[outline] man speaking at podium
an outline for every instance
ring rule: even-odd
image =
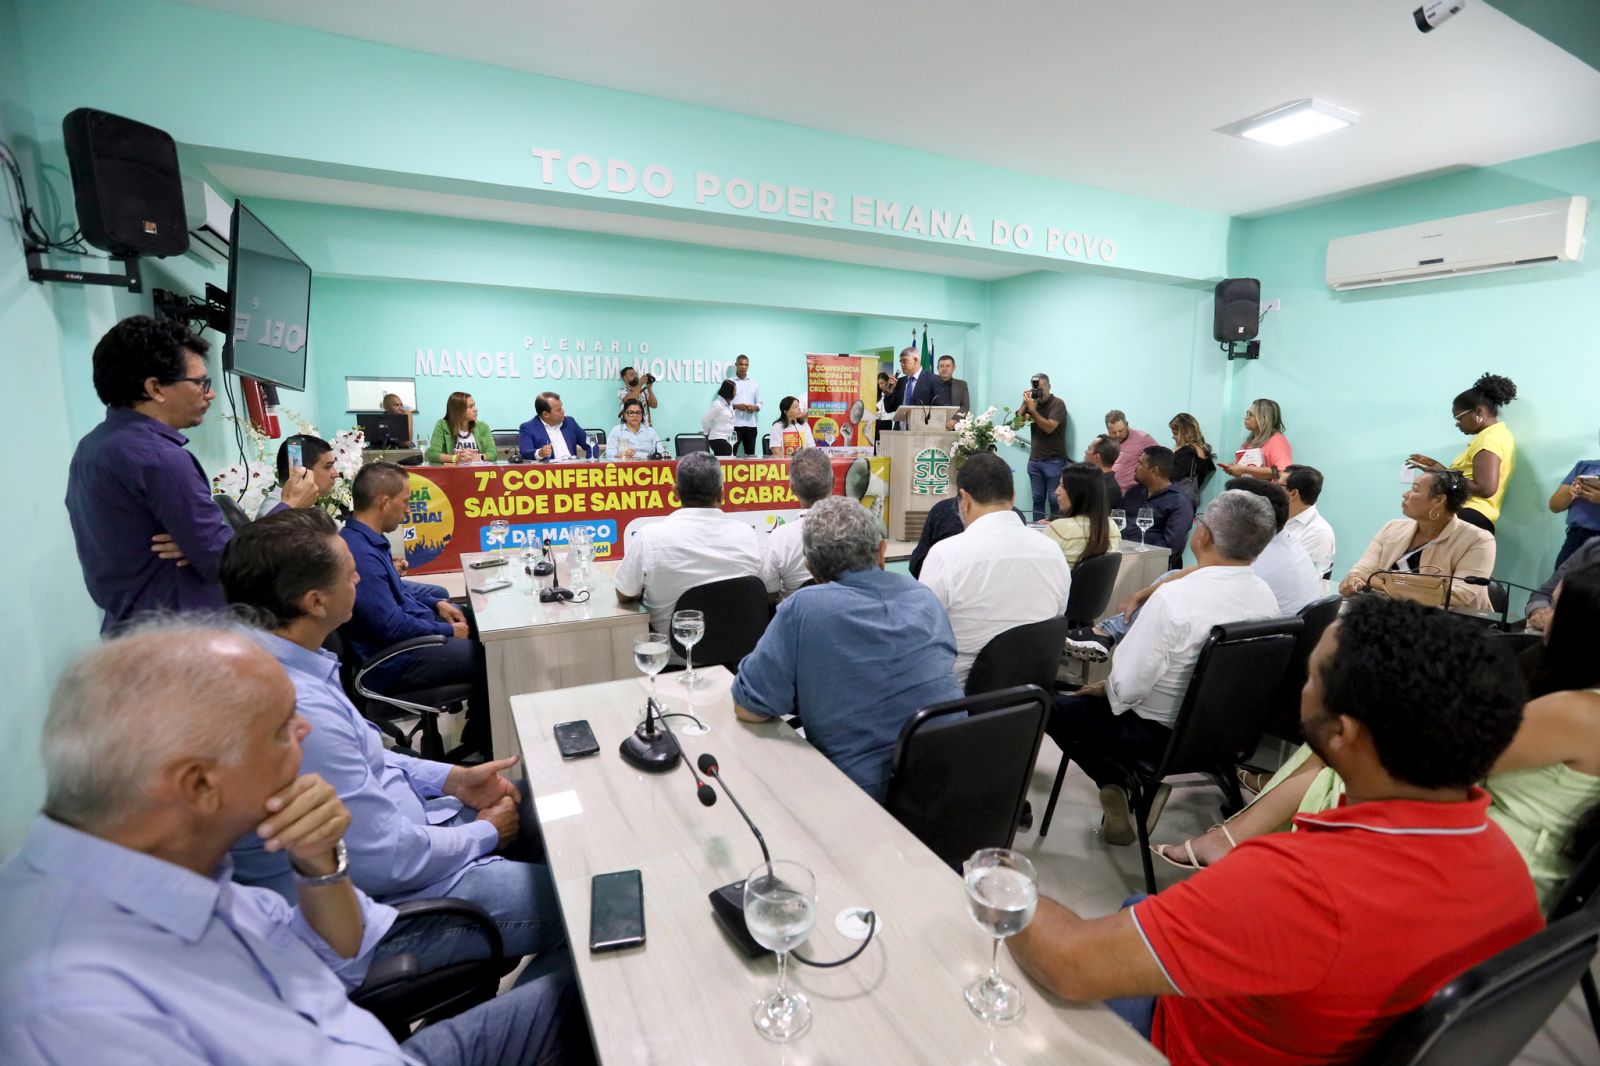
[[[918,349],[908,346],[899,355],[902,374],[894,389],[885,399],[884,407],[887,412],[894,412],[901,407],[923,407],[950,404],[946,387],[936,374],[921,367]],[[894,421],[905,421],[902,416]]]

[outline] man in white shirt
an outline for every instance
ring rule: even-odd
[[[1065,615],[1072,575],[1059,548],[1047,538],[1025,526],[1013,510],[1014,482],[1010,466],[996,454],[980,453],[969,457],[957,476],[958,507],[965,531],[934,544],[923,565],[919,579],[933,592],[948,614],[958,647],[954,670],[957,682],[964,686],[974,660],[991,639],[1014,627]]]
[[[1282,615],[1298,614],[1300,610],[1323,597],[1321,578],[1307,551],[1287,528],[1290,506],[1287,494],[1281,485],[1250,478],[1234,478],[1225,483],[1225,490],[1237,489],[1254,493],[1263,497],[1273,509],[1278,530],[1273,539],[1251,565],[1256,574],[1264,580],[1272,590]]]
[[[1316,469],[1306,465],[1292,464],[1279,473],[1279,482],[1288,493],[1290,518],[1286,524],[1286,531],[1296,538],[1312,560],[1321,568],[1322,587],[1325,594],[1331,591],[1331,574],[1336,552],[1336,538],[1332,526],[1320,513],[1316,505],[1323,487],[1323,475]]]
[[[1136,838],[1122,768],[1141,759],[1159,759],[1168,742],[1203,643],[1216,624],[1278,617],[1277,598],[1250,565],[1277,533],[1272,507],[1260,496],[1237,490],[1223,491],[1196,520],[1189,547],[1197,559],[1196,570],[1157,585],[1117,649],[1108,680],[1083,687],[1070,696],[1058,697],[1047,728],[1066,758],[1076,761],[1099,787],[1104,816],[1103,835],[1109,844],[1129,844]]]
[[[759,384],[747,376],[749,365],[748,357],[741,353],[735,361],[735,395],[732,402],[734,412],[734,426],[738,444],[744,456],[755,456],[757,452],[757,415],[761,408]]]
[[[671,617],[682,594],[695,586],[736,577],[761,575],[762,552],[755,530],[744,522],[721,512],[722,478],[720,462],[713,454],[701,452],[688,454],[677,462],[676,491],[682,506],[659,523],[643,528],[629,546],[612,579],[617,597],[622,602],[642,601],[650,613],[652,630],[663,635],[670,633]]]
[[[800,501],[804,510],[772,531],[767,538],[761,574],[769,593],[785,598],[813,579],[804,557],[802,533],[807,513],[816,503],[831,496],[833,488],[833,473],[831,461],[820,448],[804,447],[789,458],[789,474],[791,490]]]
[[[638,399],[644,407],[644,425],[652,424],[652,413],[659,403],[653,391],[654,376],[647,372],[641,375],[633,366],[627,366],[620,371],[622,384],[618,391],[618,400],[619,410],[628,399]]]

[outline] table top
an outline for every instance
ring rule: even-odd
[[[760,849],[725,794],[706,809],[695,798],[695,781],[681,764],[667,774],[646,774],[621,761],[616,747],[640,719],[645,695],[643,678],[513,697],[511,705],[598,1052],[606,1063],[1009,1063],[1162,1063],[1163,1057],[1102,1006],[1061,1002],[1031,983],[1002,950],[1001,972],[1023,986],[1027,1013],[1011,1027],[989,1027],[969,1011],[961,990],[988,969],[991,942],[967,913],[962,879],[796,733],[782,723],[742,724],[734,718],[725,668],[702,671],[710,683],[690,695],[671,673],[658,678],[659,694],[670,711],[693,711],[711,732],[687,737],[673,720],[689,759],[709,750],[776,857],[802,861],[816,876],[819,918],[804,952],[823,961],[842,957],[858,946],[835,928],[835,917],[848,906],[869,906],[880,916],[881,930],[859,959],[833,970],[790,965],[791,982],[810,998],[814,1019],[809,1033],[786,1045],[769,1044],[752,1027],[753,1002],[776,988],[775,958],[749,959],[732,946],[713,919],[707,893],[744,877],[761,859]],[[647,943],[638,948],[596,955],[587,950],[592,875],[637,868],[643,872]],[[587,718],[602,748],[599,755],[563,762],[554,746],[553,725]]]
[[[588,602],[561,601],[541,602],[536,590],[550,586],[552,578],[527,575],[519,550],[504,552],[508,565],[484,569],[471,569],[471,562],[494,557],[495,553],[463,553],[460,574],[464,576],[481,641],[505,640],[530,635],[545,628],[568,625],[602,626],[624,624],[648,613],[640,603],[619,603],[610,577],[621,561],[598,560],[592,563]],[[553,549],[559,575],[564,586],[572,587],[571,567],[566,549]],[[485,594],[469,591],[474,587],[501,580],[513,582],[509,588]]]

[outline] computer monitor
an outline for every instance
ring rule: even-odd
[[[357,424],[362,430],[368,447],[379,449],[411,447],[409,420],[407,414],[381,413],[362,413],[357,415]]]

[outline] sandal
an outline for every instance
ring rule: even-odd
[[[1236,777],[1239,783],[1245,790],[1258,795],[1262,792],[1266,784],[1271,779],[1272,775],[1263,771],[1254,771],[1238,768],[1236,772]]]
[[[1183,848],[1188,860],[1187,863],[1172,858],[1165,853],[1163,849],[1174,845],[1152,845],[1150,849],[1154,855],[1170,865],[1184,870],[1200,870],[1211,864],[1200,862],[1193,849],[1193,838],[1182,843]],[[1210,829],[1221,829],[1228,842],[1230,851],[1238,846],[1225,823],[1216,823]]]

